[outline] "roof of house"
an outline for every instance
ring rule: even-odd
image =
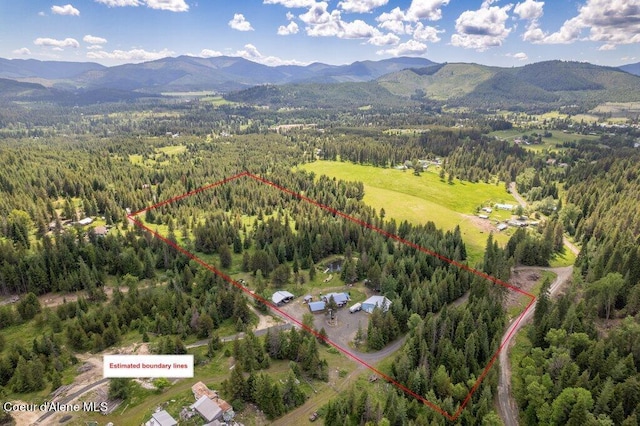
[[[217,392],[208,388],[201,380],[192,386],[192,391],[196,400],[200,399],[202,396],[206,396],[211,399],[219,398]]]
[[[376,307],[388,309],[392,303],[389,299],[384,296],[374,295],[365,300],[362,305],[362,309],[367,312],[371,312]]]
[[[328,294],[323,296],[323,299],[327,301],[327,303],[332,296],[334,300],[337,304],[343,304],[350,300],[349,294],[345,293],[330,293]]]
[[[152,426],[174,426],[178,424],[176,420],[165,410],[161,410],[152,414],[152,418],[146,423]]]
[[[287,291],[277,291],[272,295],[272,299],[273,303],[277,304],[281,303],[286,300],[291,299],[293,299],[295,296],[291,293]]]
[[[218,404],[210,399],[204,394],[200,399],[190,406],[194,409],[208,422],[221,417],[223,411],[218,405]]]
[[[315,302],[310,302],[308,305],[311,312],[317,312],[321,311],[325,309],[325,302],[323,301],[317,301]]]

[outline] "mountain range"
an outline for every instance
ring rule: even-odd
[[[290,65],[268,66],[237,57],[222,56],[209,58],[181,56],[140,63],[109,67],[89,62],[83,63],[0,59],[0,101],[23,100],[50,101],[62,104],[83,104],[99,102],[127,101],[170,92],[222,92],[228,100],[254,104],[293,107],[354,107],[367,105],[396,106],[433,103],[480,108],[521,108],[528,106],[551,108],[572,104],[593,106],[606,101],[628,102],[640,100],[640,64],[630,64],[620,68],[604,67],[582,62],[546,61],[518,67],[504,68],[468,63],[437,64],[425,58],[400,57],[376,61],[363,61],[345,65],[312,64],[305,66]]]
[[[306,66],[289,65],[277,66],[264,65],[243,58],[223,56],[207,58],[180,56],[175,58],[170,57],[148,62],[107,67],[94,63],[82,63],[24,60],[15,60],[0,59],[0,78],[39,83],[45,86],[66,89],[72,88],[88,90],[103,88],[138,91],[152,93],[183,91],[205,91],[228,92],[262,84],[279,84],[308,82],[321,83],[360,82],[373,80],[385,74],[413,67],[423,67],[433,64],[429,59],[403,57],[374,61],[363,61],[345,65],[330,65],[316,62]]]

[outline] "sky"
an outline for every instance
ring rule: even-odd
[[[0,0],[0,58],[97,62],[108,66],[148,61],[170,56],[186,55],[208,57],[224,55],[239,56],[268,65],[323,63],[345,64],[361,60],[377,60],[398,56],[424,57],[436,62],[471,62],[499,66],[519,66],[529,63],[553,59],[585,61],[601,65],[617,66],[640,61],[640,0],[525,0],[508,2],[504,0],[134,0]]]

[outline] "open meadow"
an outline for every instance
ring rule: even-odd
[[[387,217],[416,224],[422,224],[432,220],[439,228],[451,230],[460,225],[471,265],[481,260],[489,233],[493,231],[495,239],[502,244],[506,243],[510,231],[499,233],[495,228],[495,221],[508,219],[510,215],[506,212],[494,210],[486,221],[476,217],[476,210],[483,206],[492,206],[496,203],[504,203],[517,204],[512,196],[505,191],[504,184],[470,183],[457,180],[450,184],[440,179],[437,170],[423,172],[420,176],[416,176],[410,171],[364,166],[343,162],[318,161],[300,166],[300,169],[344,180],[363,182],[365,190],[364,202],[377,209],[384,209]]]

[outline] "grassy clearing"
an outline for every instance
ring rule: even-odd
[[[168,146],[157,148],[156,151],[161,152],[167,155],[171,156],[179,154],[186,152],[186,146],[182,145],[171,145],[173,146]]]
[[[384,208],[386,215],[400,221],[406,220],[415,224],[423,224],[431,220],[439,227],[450,230],[460,226],[472,264],[480,260],[486,244],[488,232],[475,225],[469,216],[474,216],[477,208],[483,206],[490,206],[496,203],[509,203],[516,204],[512,196],[505,191],[503,184],[469,183],[456,180],[452,185],[441,181],[436,170],[424,172],[419,176],[414,176],[412,172],[357,165],[341,162],[318,161],[301,166],[302,170],[311,171],[319,175],[323,174],[340,179],[363,182],[365,190],[364,202],[377,209]],[[505,220],[509,213],[495,211],[492,215],[491,220]],[[495,239],[500,243],[505,243],[508,239],[508,234],[495,232]]]
[[[562,253],[557,254],[551,259],[550,264],[551,267],[562,267],[574,265],[576,260],[576,255],[570,250],[565,247]]]
[[[558,144],[560,145],[565,142],[578,142],[584,140],[597,140],[600,136],[590,135],[586,135],[571,133],[565,133],[561,131],[552,131],[552,136],[547,138],[543,137],[541,144],[534,144],[530,145],[522,144],[521,146],[524,148],[532,151],[539,152],[546,150],[553,151],[559,151],[564,149],[556,146]],[[512,142],[516,139],[522,138],[522,136],[542,132],[541,130],[533,128],[529,129],[513,128],[515,129],[495,131],[488,134],[489,136],[493,136]]]
[[[225,99],[221,96],[207,96],[203,98],[202,97],[201,102],[208,102],[215,106],[231,105],[235,105],[238,103],[230,101],[229,101]]]

